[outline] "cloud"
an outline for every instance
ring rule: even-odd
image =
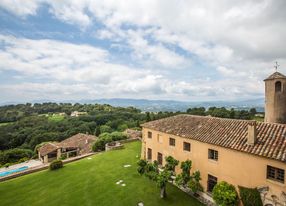
[[[92,21],[88,14],[86,14],[85,9],[87,1],[83,0],[80,1],[76,0],[67,0],[59,1],[55,0],[57,1],[47,1],[47,2],[50,6],[50,12],[55,15],[55,17],[67,23],[71,24],[80,25],[81,28],[85,28],[90,25]]]
[[[24,17],[28,15],[35,15],[37,12],[37,10],[40,5],[41,1],[33,0],[24,0],[26,1],[18,0],[1,0],[0,3],[0,7],[1,7],[14,14],[15,15],[22,17]]]
[[[199,1],[152,0],[142,1],[127,0],[123,2],[114,0],[52,1],[40,0],[42,1],[27,1],[15,5],[7,1],[1,1],[0,6],[10,12],[21,17],[32,15],[36,16],[39,7],[45,5],[52,16],[60,21],[76,26],[84,37],[90,32],[93,38],[104,43],[106,47],[100,48],[84,44],[75,44],[49,39],[35,40],[0,35],[0,42],[5,46],[0,51],[0,72],[14,71],[28,81],[28,78],[39,79],[65,86],[68,82],[72,85],[84,85],[97,95],[113,96],[128,95],[132,97],[145,97],[159,99],[171,98],[184,100],[197,99],[212,99],[249,98],[263,96],[264,88],[262,80],[274,71],[273,66],[274,61],[278,60],[281,65],[286,65],[286,44],[284,40],[286,33],[286,3],[282,0],[273,1],[269,0],[260,1],[252,0],[245,0],[237,2],[219,1],[215,3],[211,0]],[[21,90],[23,85],[17,84]],[[120,59],[122,55],[126,59]],[[52,89],[45,84],[43,86]]]
[[[110,62],[110,55],[108,51],[98,48],[82,44],[74,44],[52,40],[35,40],[10,36],[0,35],[0,42],[4,46],[0,51],[1,62],[0,65],[0,71],[5,72],[15,71],[15,75],[11,77],[15,82],[0,84],[2,94],[1,98],[12,100],[20,98],[32,100],[42,98],[46,99],[50,98],[56,100],[88,98],[117,97],[129,97],[134,98],[143,97],[157,99],[166,99],[171,98],[183,100],[200,97],[205,98],[223,96],[227,91],[223,89],[230,82],[222,81],[211,81],[207,79],[200,79],[196,80],[191,83],[185,81],[174,79],[166,75],[162,75],[151,69],[131,67]],[[248,93],[243,94],[235,91],[243,91],[244,87],[238,86],[239,82],[237,80],[234,88],[229,89],[236,94],[247,97]]]

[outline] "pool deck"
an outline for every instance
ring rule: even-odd
[[[44,164],[39,160],[30,160],[22,163],[21,163],[9,166],[8,168],[2,167],[4,168],[0,168],[0,172],[3,172],[15,169],[26,166],[28,166],[29,168],[36,167]]]
[[[21,176],[39,171],[44,170],[49,168],[50,163],[46,163],[46,164],[43,163],[39,160],[30,160],[30,161],[14,165],[13,165],[6,169],[7,168],[1,168],[0,172],[8,171],[14,169],[16,169],[20,167],[28,166],[29,168],[26,170],[25,170],[11,174],[6,176],[0,177],[0,182],[8,180]],[[83,155],[74,157],[64,160],[63,161],[64,164],[82,159],[83,158],[96,154],[97,153],[89,153]]]

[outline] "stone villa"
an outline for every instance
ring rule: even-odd
[[[96,136],[85,134],[80,133],[75,135],[60,142],[48,142],[38,149],[38,155],[40,160],[44,163],[50,162],[56,159],[58,159],[64,156],[67,158],[74,156],[85,154],[92,152],[92,144],[97,138]]]
[[[262,192],[265,202],[275,200],[282,205],[286,203],[286,184],[285,180],[286,158],[286,76],[276,72],[265,80],[265,110],[265,122],[259,122],[244,120],[227,119],[205,116],[183,115],[179,115],[145,123],[142,125],[143,129],[142,146],[142,158],[152,161],[157,160],[161,165],[165,165],[165,157],[170,155],[181,162],[188,159],[192,160],[193,166],[192,171],[200,170],[202,179],[201,183],[204,189],[204,197],[210,197],[213,189],[217,182],[226,181],[236,186],[242,186],[250,188],[258,187]],[[179,166],[175,169],[179,174],[180,170]]]

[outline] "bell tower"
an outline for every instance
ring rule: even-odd
[[[274,73],[264,80],[265,84],[265,122],[286,124],[286,76],[278,72],[277,71],[278,64],[276,62],[276,67],[275,65],[276,71]]]

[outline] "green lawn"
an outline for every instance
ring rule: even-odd
[[[255,116],[254,115],[253,120],[255,120],[259,122],[264,122],[264,117]]]
[[[65,117],[61,115],[56,114],[54,115],[49,115],[48,118],[49,121],[59,122],[63,120]]]
[[[0,126],[4,126],[14,123],[12,122],[3,122],[5,123],[0,123]]]
[[[159,198],[159,191],[155,183],[145,177],[138,174],[136,170],[136,163],[138,159],[135,155],[140,155],[141,142],[133,142],[126,145],[124,150],[111,151],[100,154],[94,155],[91,160],[86,158],[82,160],[68,164],[58,171],[44,171],[24,176],[8,181],[0,183],[0,199],[1,205],[11,205],[15,206],[20,205],[52,205],[72,205],[121,206],[135,206],[139,202],[143,202],[145,206],[152,206],[161,205],[165,206],[172,205],[176,205],[201,206],[202,204],[170,184],[167,187],[167,191],[168,197],[163,200]],[[115,184],[119,180],[123,180],[126,185],[125,187]],[[124,164],[130,164],[132,167],[123,168]]]

